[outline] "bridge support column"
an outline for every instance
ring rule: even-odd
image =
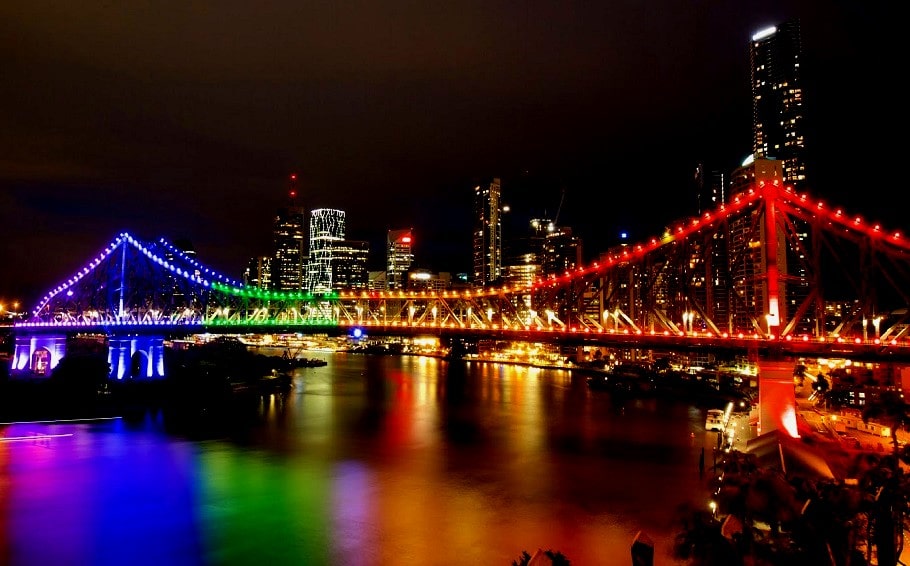
[[[799,436],[797,429],[797,407],[794,388],[793,372],[794,366],[793,362],[770,361],[759,361],[759,410],[758,435],[764,434],[776,430],[780,430],[795,438]]]
[[[135,378],[140,379],[150,379],[163,378],[165,374],[163,337],[159,336],[115,336],[109,337],[109,362],[111,369],[110,378],[118,380]]]
[[[40,376],[49,377],[65,354],[67,339],[65,335],[46,335],[42,334],[30,336],[16,336],[11,368],[11,374],[30,374],[34,376]]]

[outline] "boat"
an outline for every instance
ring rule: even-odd
[[[329,363],[324,360],[316,358],[297,357],[296,355],[292,355],[289,349],[283,353],[282,360],[285,362],[286,368],[309,367],[318,367],[325,366]]]
[[[320,367],[325,366],[329,363],[327,361],[315,358],[291,358],[285,359],[286,366],[287,368],[310,367]]]
[[[621,363],[606,371],[599,371],[594,375],[588,377],[587,382],[589,388],[599,390],[606,390],[628,392],[644,392],[653,390],[655,374],[647,367],[639,364],[629,363]]]

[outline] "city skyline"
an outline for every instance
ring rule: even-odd
[[[348,211],[350,238],[371,241],[376,255],[389,229],[413,225],[417,263],[448,271],[471,270],[470,204],[476,179],[502,177],[504,202],[523,201],[529,215],[544,216],[560,208],[560,223],[572,226],[592,253],[602,252],[622,229],[634,240],[653,235],[667,223],[697,211],[691,171],[704,160],[711,169],[732,169],[751,146],[748,46],[752,32],[797,17],[802,26],[807,106],[818,120],[807,143],[816,157],[818,185],[806,187],[813,195],[896,229],[906,228],[888,197],[890,174],[884,165],[897,153],[877,134],[897,97],[888,86],[888,32],[897,20],[870,7],[832,8],[810,3],[736,5],[736,16],[702,7],[680,16],[688,4],[666,3],[668,15],[612,13],[629,18],[614,31],[607,13],[547,13],[534,4],[498,38],[539,37],[540,45],[513,42],[511,51],[493,42],[453,50],[413,30],[451,30],[449,39],[471,37],[472,23],[503,24],[511,14],[479,11],[471,21],[458,18],[447,28],[433,14],[375,15],[380,29],[412,30],[373,59],[364,50],[381,35],[366,34],[367,13],[346,23],[364,35],[362,44],[341,44],[331,58],[348,48],[362,57],[347,65],[319,67],[318,57],[283,57],[257,74],[243,57],[230,69],[216,55],[240,56],[259,34],[242,35],[236,48],[203,25],[216,14],[177,12],[166,22],[151,16],[143,26],[126,10],[109,14],[108,35],[85,41],[105,22],[101,13],[47,15],[27,6],[4,6],[3,27],[19,27],[2,41],[14,56],[11,77],[0,91],[9,127],[0,138],[3,235],[0,297],[28,302],[58,282],[120,230],[192,241],[201,262],[238,277],[249,258],[268,252],[274,211],[286,194],[289,171],[301,174],[301,204],[308,210],[324,207]],[[276,92],[276,76],[297,60],[325,73],[309,87],[292,77]],[[170,53],[154,35],[174,24],[188,54],[186,61],[152,56]],[[846,102],[873,87],[885,99],[863,107],[864,122]],[[128,31],[136,31],[136,41],[120,53],[106,50]],[[540,28],[543,14],[567,39]],[[228,31],[242,31],[228,14],[218,18]],[[599,38],[605,29],[623,41],[615,44]],[[644,75],[637,56],[643,53],[652,66]],[[195,98],[212,107],[196,116]],[[332,75],[331,68],[351,71],[347,79]],[[279,39],[297,48],[297,39],[279,33]],[[308,111],[294,111],[297,94]],[[294,128],[277,128],[283,116]],[[322,109],[330,115],[323,122],[315,119]],[[352,128],[359,117],[368,127]],[[459,85],[451,94],[438,88]],[[224,93],[239,89],[238,99]]]

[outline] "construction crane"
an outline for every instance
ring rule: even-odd
[[[558,221],[562,206],[564,201],[565,193],[565,187],[563,186],[561,190],[561,195],[560,200],[553,222],[554,227],[558,226]]]

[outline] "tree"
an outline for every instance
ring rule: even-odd
[[[871,475],[870,486],[874,493],[874,504],[872,514],[873,535],[877,550],[879,566],[894,566],[903,548],[903,526],[907,513],[908,500],[906,487],[907,483],[900,465],[900,458],[906,454],[901,448],[897,435],[899,430],[907,430],[910,423],[910,409],[899,393],[892,391],[885,391],[876,399],[867,404],[862,413],[862,419],[864,423],[875,420],[890,427],[893,451],[891,457],[883,459],[877,475]]]
[[[897,431],[910,429],[910,408],[899,393],[892,391],[884,391],[878,398],[868,403],[862,411],[862,422],[877,421],[890,427],[894,455],[898,455],[900,451],[900,446],[897,435]]]
[[[554,566],[570,566],[570,561],[560,552],[547,549],[549,550],[543,551],[539,550],[535,555],[542,554],[550,559],[550,563]],[[512,560],[512,566],[527,566],[533,558],[527,551],[523,551],[518,560]]]

